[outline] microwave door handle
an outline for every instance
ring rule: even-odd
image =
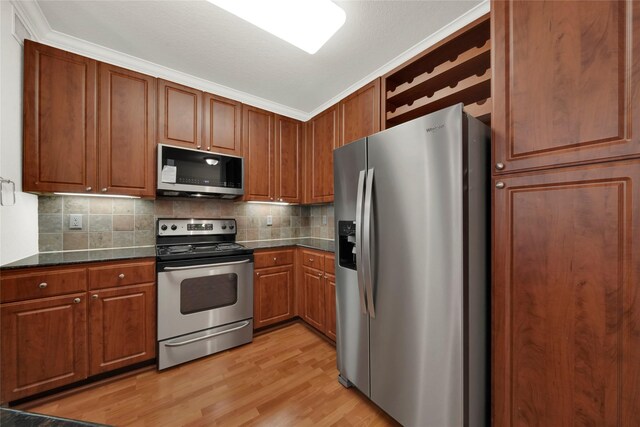
[[[363,217],[362,215],[365,181],[365,170],[361,170],[359,174],[356,204],[355,239],[357,271],[357,282],[358,286],[361,312],[363,314],[367,313],[365,298],[365,288],[362,252],[362,221]]]
[[[175,267],[164,267],[164,270],[183,270],[200,268],[213,267],[217,267],[233,265],[242,264],[247,263],[251,261],[250,259],[246,259],[246,260],[231,262],[223,263],[218,263],[199,265],[195,265]]]
[[[373,275],[372,261],[372,233],[373,211],[372,204],[374,180],[374,168],[370,168],[367,172],[364,206],[363,233],[363,249],[364,257],[363,268],[366,287],[367,307],[371,318],[376,318],[373,287],[373,283],[375,279]]]

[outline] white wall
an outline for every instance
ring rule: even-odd
[[[38,201],[36,196],[20,192],[22,185],[22,111],[23,47],[12,35],[14,7],[7,1],[0,1],[0,176],[6,179],[10,179],[16,183],[16,202],[14,206],[0,206],[0,265],[38,253]]]

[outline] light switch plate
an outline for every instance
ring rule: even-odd
[[[325,225],[327,225],[327,215],[322,215],[322,223],[323,227]]]
[[[267,218],[267,226],[272,226],[273,222],[273,218],[272,215],[268,215]]]
[[[82,215],[80,214],[70,214],[69,219],[69,228],[72,229],[82,229]]]

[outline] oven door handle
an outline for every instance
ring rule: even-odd
[[[246,260],[232,262],[222,263],[217,263],[201,265],[174,267],[164,267],[164,270],[183,270],[199,268],[214,267],[218,267],[231,265],[242,264],[247,263],[251,261],[250,259],[246,259]]]
[[[186,345],[191,343],[200,341],[221,335],[235,331],[243,328],[249,325],[250,321],[244,321],[241,325],[222,331],[195,338],[180,342],[170,342],[164,343],[165,346],[170,347],[174,347]]]

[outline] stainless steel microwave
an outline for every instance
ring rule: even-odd
[[[242,196],[244,192],[243,165],[243,158],[229,155],[159,144],[157,156],[158,165],[157,170],[157,194],[161,196],[202,197],[232,199]]]

